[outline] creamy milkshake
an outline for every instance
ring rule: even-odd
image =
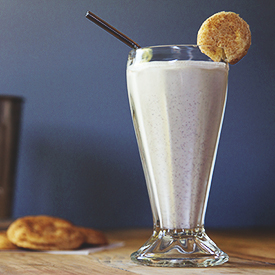
[[[245,56],[251,44],[251,33],[248,24],[235,13],[222,11],[215,14],[203,22],[197,34],[197,45],[178,45],[158,46],[142,48],[134,41],[89,11],[85,16],[90,20],[104,29],[133,49],[128,56],[127,69],[127,84],[131,110],[152,209],[154,224],[154,229],[151,238],[137,251],[131,254],[131,258],[134,262],[146,265],[157,266],[182,267],[204,267],[222,264],[229,259],[228,255],[219,249],[213,241],[206,234],[204,228],[204,219],[224,112],[227,90],[228,64],[235,64]]]
[[[140,263],[159,266],[205,266],[219,264],[227,260],[228,256],[213,243],[205,233],[204,228],[204,219],[222,121],[224,112],[227,90],[228,65],[223,62],[212,62],[201,53],[198,47],[190,46],[164,46],[133,50],[130,54],[127,67],[127,85],[131,110],[152,209],[154,220],[154,231],[152,237],[136,252],[132,254],[132,260]]]
[[[194,61],[166,61],[146,62],[128,67],[127,74],[128,91],[138,138],[143,147],[143,156],[151,187],[161,228],[193,228],[203,225],[204,214],[216,152],[217,140],[223,114],[226,97],[228,68],[225,63],[205,61]]]

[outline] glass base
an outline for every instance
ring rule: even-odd
[[[212,240],[207,235],[203,227],[191,229],[176,229],[154,230],[154,231],[150,239],[136,252],[132,253],[131,258],[135,263],[151,266],[166,267],[205,267],[219,265],[227,262],[229,258],[227,254],[220,250]]]

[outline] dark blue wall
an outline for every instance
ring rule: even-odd
[[[129,48],[86,19],[85,12],[91,10],[142,45],[196,43],[196,34],[202,22],[211,15],[222,10],[236,12],[250,24],[253,43],[246,57],[239,63],[230,67],[228,102],[209,202],[206,220],[207,227],[266,226],[275,225],[275,156],[275,49],[275,15],[275,0],[257,0],[120,0],[0,0],[0,93],[22,95],[25,100],[14,209],[14,217],[36,214],[48,214],[64,217],[78,224],[100,228],[150,226],[152,221],[145,183],[138,153],[128,105],[125,76],[126,61]]]

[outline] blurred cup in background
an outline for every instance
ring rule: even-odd
[[[0,95],[0,219],[7,219],[11,218],[12,214],[13,199],[14,193],[14,188],[16,176],[17,160],[20,132],[21,119],[23,98],[18,96],[4,95]]]

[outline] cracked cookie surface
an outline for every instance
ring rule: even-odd
[[[233,12],[223,12],[225,11],[214,14],[210,17],[204,21],[200,28],[198,32],[197,39],[197,44],[200,45],[201,51],[210,57],[214,61],[218,62],[223,60],[227,62],[232,65],[237,63],[239,61],[246,55],[249,48],[251,44],[251,34],[249,26],[239,15]],[[213,48],[208,46],[212,46],[219,47],[221,50],[213,50]],[[207,46],[201,46],[206,44]]]
[[[11,224],[8,229],[7,232],[8,239],[14,244],[19,247],[30,249],[39,250],[66,250],[75,249],[81,246],[84,242],[84,237],[82,233],[71,223],[63,219],[54,217],[46,216],[27,216],[18,219]]]

